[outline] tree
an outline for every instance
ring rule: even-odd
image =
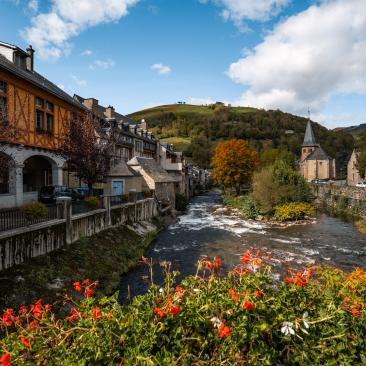
[[[259,162],[258,155],[254,149],[250,147],[248,141],[235,139],[233,140],[229,140],[218,144],[215,150],[213,161],[213,165],[214,169],[213,176],[216,183],[225,188],[234,188],[238,194],[242,186],[250,183],[253,173]]]
[[[101,123],[89,113],[82,118],[70,122],[65,128],[64,134],[61,143],[60,153],[67,159],[67,163],[69,170],[75,173],[78,178],[86,182],[91,191],[94,183],[105,182],[109,172],[114,154],[115,136],[112,126],[101,126]]]
[[[366,130],[364,131],[358,135],[356,142],[356,148],[358,152],[357,161],[357,163],[359,171],[361,177],[365,179],[366,177]]]
[[[295,156],[290,151],[282,149],[278,149],[270,148],[261,152],[260,157],[260,165],[263,166],[268,166],[273,164],[277,161],[280,160],[284,161],[293,168],[295,165]]]
[[[212,157],[212,145],[208,137],[203,134],[200,135],[200,136],[193,138],[191,145],[192,157],[193,162],[201,168],[206,169],[210,168]]]

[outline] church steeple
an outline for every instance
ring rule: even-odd
[[[305,146],[314,147],[319,145],[316,142],[312,127],[310,117],[310,109],[308,112],[308,115],[309,113],[307,125],[305,133],[304,140],[302,146]]]

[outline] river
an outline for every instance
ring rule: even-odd
[[[346,270],[351,270],[357,266],[366,267],[366,237],[357,231],[352,224],[322,214],[318,215],[316,222],[311,224],[293,226],[284,228],[274,227],[265,223],[248,221],[222,210],[221,196],[218,191],[213,191],[193,198],[186,213],[178,218],[178,222],[166,228],[152,244],[145,255],[154,260],[154,280],[158,283],[162,283],[162,275],[158,264],[163,261],[168,261],[172,262],[173,269],[177,270],[184,276],[195,273],[197,259],[216,256],[221,258],[224,268],[231,269],[234,265],[239,263],[239,256],[249,248],[258,248],[273,253],[274,276],[278,276],[286,270],[289,265],[295,268],[302,268],[307,264],[326,264],[333,265]],[[127,295],[127,289],[129,285],[132,296],[146,292],[148,285],[143,277],[147,275],[147,269],[145,265],[140,264],[121,279],[120,292],[120,301],[125,302]]]

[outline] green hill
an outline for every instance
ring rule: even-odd
[[[200,106],[182,104],[160,106],[132,113],[130,117],[136,120],[145,119],[155,135],[164,141],[178,143],[177,147],[183,148],[186,155],[192,157],[195,162],[204,167],[209,165],[213,150],[216,144],[223,140],[235,138],[247,139],[259,151],[269,147],[286,149],[299,156],[307,121],[307,119],[277,110],[268,110],[240,107],[230,107],[219,104]],[[344,131],[332,131],[314,122],[313,126],[317,141],[329,155],[337,159],[338,169],[344,169],[347,160],[353,149],[354,139],[350,134]]]

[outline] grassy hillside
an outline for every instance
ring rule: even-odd
[[[209,165],[213,150],[216,144],[224,139],[241,138],[249,140],[254,147],[260,151],[269,147],[287,149],[299,157],[307,121],[307,119],[277,110],[263,110],[241,107],[228,107],[218,104],[207,106],[198,106],[182,104],[160,106],[136,112],[129,116],[137,120],[145,119],[155,134],[160,138],[170,142],[175,143],[184,148],[185,153],[202,166]],[[353,148],[355,138],[345,131],[332,131],[314,122],[313,127],[317,141],[329,155],[336,158],[338,163],[338,168],[343,167]],[[181,141],[185,144],[180,145]]]

